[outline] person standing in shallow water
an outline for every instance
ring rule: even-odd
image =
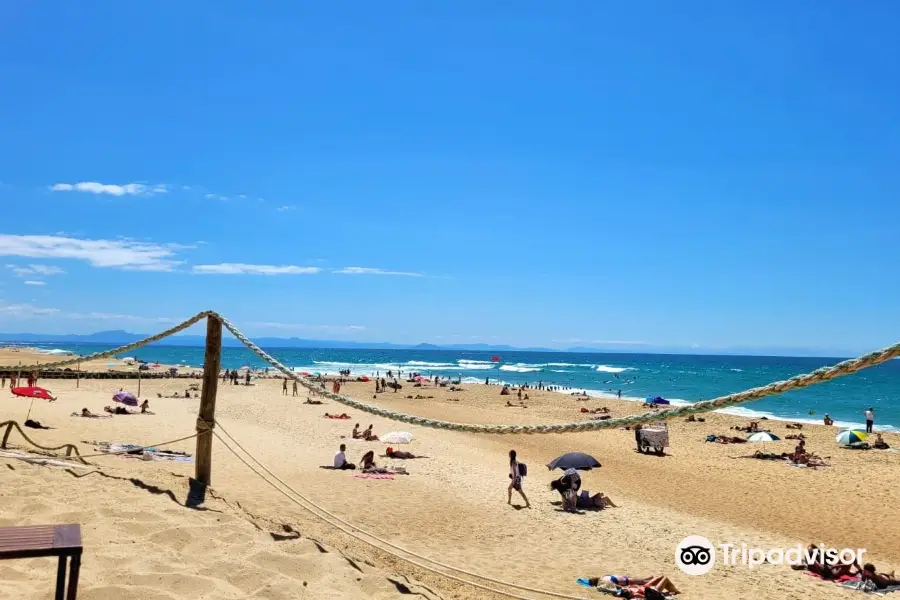
[[[873,407],[869,407],[868,410],[864,411],[864,415],[866,420],[866,433],[872,433],[875,415]]]
[[[515,450],[510,450],[509,455],[510,472],[509,475],[511,481],[508,488],[508,504],[512,504],[511,499],[513,490],[516,490],[521,496],[525,502],[525,507],[530,509],[530,503],[522,488],[522,482],[523,478],[520,472],[520,468],[517,459],[517,455]]]

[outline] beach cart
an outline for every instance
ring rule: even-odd
[[[638,448],[641,453],[655,453],[659,455],[664,454],[664,449],[669,446],[669,436],[667,422],[656,422],[643,426],[639,431],[639,443]]]

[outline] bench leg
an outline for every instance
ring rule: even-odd
[[[64,600],[64,594],[66,577],[66,573],[68,557],[64,556],[60,556],[58,560],[58,567],[56,587],[55,600]]]
[[[71,566],[66,600],[76,600],[76,598],[79,580],[81,555],[73,555],[71,561]]]

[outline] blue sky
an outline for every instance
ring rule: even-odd
[[[900,333],[900,168],[899,4],[891,2],[539,2],[460,2],[302,3],[188,2],[8,3],[0,8],[0,202],[5,209],[0,244],[0,330],[65,333],[117,328],[148,333],[208,307],[221,311],[252,335],[416,342],[481,342],[567,346],[725,348],[734,346],[866,349],[893,342]]]

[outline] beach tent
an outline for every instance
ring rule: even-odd
[[[131,364],[135,363],[135,359],[131,357],[126,357],[122,359],[123,362],[127,364]]]
[[[842,446],[848,446],[864,442],[867,439],[868,435],[861,431],[848,429],[840,432],[836,437],[836,442]]]
[[[647,397],[645,402],[649,404],[662,405],[669,405],[670,403],[669,401],[661,397]]]

